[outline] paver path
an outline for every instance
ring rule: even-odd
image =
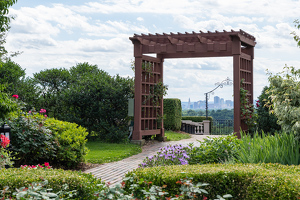
[[[138,165],[141,164],[144,159],[149,156],[154,155],[159,151],[159,148],[169,145],[180,144],[186,145],[190,143],[194,143],[195,147],[201,145],[196,141],[198,140],[202,140],[208,136],[206,135],[191,135],[191,138],[178,141],[161,142],[157,142],[153,144],[149,145],[143,147],[142,153],[140,153],[116,162],[106,163],[94,168],[89,169],[83,172],[93,174],[95,177],[100,178],[107,183],[109,183],[113,185],[122,181],[122,179],[126,173],[134,169],[138,168]],[[207,135],[210,137],[219,137],[216,135]]]

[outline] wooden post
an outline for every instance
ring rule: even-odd
[[[232,48],[233,60],[233,73],[234,93],[234,131],[238,138],[241,138],[240,131],[241,126],[241,122],[240,97],[240,83],[241,79],[240,78],[240,61],[241,47],[241,43],[238,37],[233,37],[233,44]]]
[[[142,94],[142,87],[141,89],[142,82],[141,78],[142,72],[142,62],[141,45],[137,44],[134,44],[135,67],[135,88],[134,107],[134,127],[132,136],[132,140],[142,140],[141,129],[141,112]]]

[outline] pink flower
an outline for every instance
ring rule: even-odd
[[[32,111],[27,112],[30,113],[32,113]]]
[[[17,95],[15,95],[11,96],[17,99],[20,97]]]
[[[47,168],[49,166],[49,162],[45,162],[44,164]]]
[[[41,113],[46,113],[46,110],[45,109],[41,109],[40,112]]]
[[[47,115],[44,115],[45,118],[47,118]]]

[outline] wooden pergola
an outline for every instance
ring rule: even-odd
[[[142,136],[147,135],[156,135],[164,138],[163,114],[163,100],[161,97],[157,103],[153,101],[153,96],[152,91],[156,85],[163,82],[163,65],[164,59],[175,58],[215,57],[233,56],[233,62],[234,99],[234,130],[239,138],[240,136],[239,129],[246,130],[247,126],[243,122],[241,118],[240,101],[240,83],[243,78],[244,82],[243,87],[249,91],[249,101],[253,103],[253,66],[255,38],[242,30],[236,31],[226,31],[220,32],[216,31],[184,33],[157,34],[140,35],[134,34],[134,36],[129,38],[134,45],[135,69],[135,90],[134,113],[134,127],[132,140],[142,140]],[[156,54],[155,57],[144,55],[146,54]]]

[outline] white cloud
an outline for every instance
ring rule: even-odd
[[[141,17],[138,17],[137,20],[139,21],[143,21],[145,20]]]
[[[114,75],[118,73],[122,76],[132,76],[133,74],[130,68],[130,61],[133,57],[133,46],[129,38],[135,33],[156,33],[172,31],[177,32],[205,31],[241,29],[255,36],[257,43],[255,50],[254,69],[255,87],[255,96],[259,95],[262,89],[267,83],[267,77],[264,70],[268,68],[274,72],[280,71],[285,64],[300,66],[298,55],[300,50],[296,45],[290,34],[294,30],[300,35],[300,31],[294,28],[292,22],[299,17],[300,1],[287,0],[283,1],[275,0],[271,1],[265,0],[247,0],[243,1],[237,0],[203,0],[199,1],[191,0],[154,0],[150,1],[132,0],[90,1],[85,0],[75,6],[62,3],[49,6],[42,5],[44,1],[40,1],[41,5],[33,7],[28,6],[17,9],[10,9],[10,14],[15,15],[17,19],[11,22],[12,28],[7,38],[7,50],[12,51],[21,51],[25,53],[13,59],[23,67],[28,75],[47,68],[60,67],[68,68],[80,62],[89,62]],[[228,76],[232,79],[232,57],[225,58],[177,59],[165,60],[164,79],[165,83],[169,85],[169,96],[195,100],[203,98],[203,93],[212,89],[215,83],[224,79]],[[216,95],[231,98],[232,88],[221,88]]]

